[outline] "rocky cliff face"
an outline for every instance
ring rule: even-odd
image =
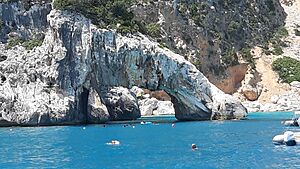
[[[33,36],[37,36],[41,33],[41,37],[48,27],[47,16],[52,8],[50,3],[46,3],[50,0],[46,0],[41,3],[36,3],[32,2],[32,4],[26,1],[13,3],[0,3],[0,42],[8,42],[9,37],[18,36],[23,39],[30,40]]]
[[[0,45],[1,60],[0,65],[1,74],[0,93],[0,125],[46,125],[88,123],[100,123],[109,120],[119,120],[134,119],[140,117],[140,111],[138,107],[136,96],[126,89],[137,86],[153,90],[163,90],[170,95],[174,104],[176,119],[183,120],[230,119],[244,117],[247,112],[240,102],[227,95],[210,83],[206,77],[201,73],[189,62],[185,58],[166,49],[160,48],[158,43],[152,42],[142,34],[123,36],[111,30],[99,29],[91,24],[90,20],[80,15],[52,10],[47,16],[48,22],[41,25],[45,26],[45,38],[41,46],[28,50],[19,45],[9,48],[4,44]],[[32,6],[30,10],[25,12],[21,6],[19,13],[32,13],[39,6]],[[14,33],[21,37],[19,30],[24,26],[17,24]],[[5,27],[9,27],[8,22],[4,19]],[[11,6],[15,8],[18,4],[12,2]],[[44,11],[50,11],[47,3]],[[41,14],[40,22],[44,21]],[[13,22],[17,23],[15,16]],[[31,18],[28,23],[33,23]]]
[[[170,49],[183,56],[190,61],[214,84],[227,93],[232,93],[237,90],[247,71],[247,65],[243,64],[243,61],[249,64],[254,64],[254,60],[240,53],[244,49],[250,48],[256,45],[261,45],[269,39],[279,26],[283,26],[286,15],[278,0],[251,1],[251,0],[240,1],[236,0],[216,0],[210,1],[188,0],[172,1],[167,1],[141,2],[132,7],[135,14],[136,19],[146,24],[154,23],[160,25],[161,33],[153,38]],[[239,72],[236,77],[233,71]]]

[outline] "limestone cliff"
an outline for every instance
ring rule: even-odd
[[[286,15],[278,0],[265,0],[261,1],[245,0],[209,0],[205,1],[193,0],[176,0],[172,1],[155,1],[146,3],[139,1],[140,3],[132,7],[135,14],[136,19],[146,24],[158,24],[161,30],[159,35],[152,37],[160,43],[179,54],[183,55],[186,59],[190,61],[214,84],[226,93],[234,93],[240,85],[248,69],[247,65],[253,65],[255,61],[247,55],[243,54],[243,51],[256,45],[262,45],[271,38],[278,27],[283,26]]]
[[[3,28],[1,30],[2,34],[7,28],[12,35],[4,35],[3,42],[12,37],[27,38],[22,34],[27,32],[32,35],[28,39],[35,37],[35,33],[40,31],[45,35],[42,45],[28,50],[23,41],[13,46],[9,46],[9,42],[0,45],[0,54],[1,58],[0,67],[1,82],[0,87],[0,125],[48,125],[86,123],[100,123],[110,120],[119,120],[134,119],[140,117],[140,111],[137,105],[137,97],[126,89],[137,86],[153,90],[163,90],[170,95],[174,104],[176,118],[180,120],[198,120],[243,118],[247,112],[240,102],[226,94],[210,83],[206,77],[182,56],[174,53],[167,49],[159,47],[158,43],[153,42],[140,33],[124,36],[112,30],[100,29],[93,25],[90,20],[78,14],[50,9],[48,3],[33,5],[27,12],[21,3],[1,4]],[[3,10],[9,8],[14,11],[10,20],[4,18]],[[30,18],[23,24],[19,24],[17,15],[26,16]],[[31,14],[37,10],[39,21],[33,22],[33,18],[37,15]],[[43,22],[46,15],[48,22]],[[43,23],[40,27],[36,23]],[[25,30],[24,25],[28,26]]]
[[[300,80],[299,71],[295,72],[291,71],[291,69],[298,70],[299,66],[294,67],[292,64],[288,64],[282,65],[282,69],[287,71],[286,72],[285,76],[293,79],[290,81],[285,81],[284,77],[280,76],[280,72],[275,72],[272,68],[273,63],[278,61],[279,58],[288,57],[298,60],[298,65],[300,62],[300,37],[297,33],[300,25],[300,0],[281,0],[284,9],[287,15],[283,29],[286,32],[284,37],[278,38],[273,38],[274,40],[268,45],[271,46],[269,50],[275,49],[273,43],[284,42],[283,45],[275,46],[279,52],[274,54],[274,52],[268,53],[265,52],[266,48],[262,48],[258,47],[254,48],[255,55],[256,69],[258,73],[257,75],[247,75],[244,81],[245,85],[251,87],[242,87],[240,91],[243,95],[245,90],[251,95],[255,96],[252,102],[244,100],[244,97],[239,96],[244,102],[243,104],[247,107],[249,111],[300,111],[300,89],[299,82]]]

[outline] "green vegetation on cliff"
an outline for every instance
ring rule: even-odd
[[[7,42],[6,49],[10,49],[11,48],[18,45],[25,47],[26,50],[32,50],[34,47],[41,46],[43,42],[43,38],[37,38],[28,40],[24,40],[18,37],[13,37],[9,38]]]
[[[87,18],[91,19],[92,23],[99,26],[99,27],[116,28],[118,32],[123,33],[132,33],[137,32],[140,28],[139,24],[134,19],[134,15],[130,10],[129,12],[129,7],[133,4],[134,0],[55,0],[53,4],[55,9],[74,11],[82,14]]]
[[[17,37],[12,37],[7,40],[6,49],[9,49],[15,46],[20,45],[24,42],[21,38]]]
[[[25,10],[26,10],[28,11],[31,7],[32,6],[35,4],[42,4],[51,2],[51,0],[22,0],[22,2],[24,6]],[[20,2],[20,0],[0,0],[0,3],[9,3]]]
[[[250,48],[243,48],[240,52],[243,59],[250,65],[252,69],[255,69],[256,67],[254,59]]]
[[[151,23],[147,25],[146,26],[146,33],[152,37],[159,37],[161,33],[160,30],[160,25],[155,23]]]
[[[282,47],[287,47],[288,45],[286,41],[284,41],[284,37],[285,39],[289,34],[286,28],[282,26],[277,29],[277,30],[274,34],[274,35],[263,47],[263,52],[267,55],[273,54],[274,55],[282,55],[284,53],[282,49]],[[269,47],[273,48],[271,51]]]
[[[26,48],[26,50],[31,50],[35,47],[40,46],[42,45],[43,41],[42,39],[31,39],[31,40],[23,42],[22,45],[22,46]]]
[[[293,81],[300,81],[300,61],[297,60],[289,57],[282,57],[284,58],[280,58],[273,62],[272,66],[273,70],[277,71],[280,77],[283,81],[284,82],[290,83]]]

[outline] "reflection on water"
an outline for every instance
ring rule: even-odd
[[[175,127],[172,127],[171,123],[165,123],[158,125],[142,125],[136,124],[136,127],[120,125],[107,125],[104,128],[102,125],[80,126],[58,127],[22,128],[0,128],[0,133],[1,137],[0,144],[0,168],[235,168],[300,168],[300,146],[293,147],[279,146],[272,145],[272,137],[289,129],[296,130],[300,128],[286,128],[280,124],[280,120],[289,118],[291,114],[278,114],[273,115],[250,114],[249,119],[241,121],[185,122],[176,123]],[[113,146],[104,144],[116,139],[122,143],[118,146]],[[191,151],[191,143],[197,144],[198,151]]]

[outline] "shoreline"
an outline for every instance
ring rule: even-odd
[[[135,120],[114,121],[110,121],[103,123],[80,123],[76,122],[72,123],[73,122],[67,123],[56,124],[42,125],[26,125],[14,124],[10,125],[0,126],[0,128],[20,127],[46,127],[65,126],[78,126],[101,125],[104,127],[105,127],[105,125],[122,125],[130,124],[128,125],[136,124],[140,124],[142,121],[156,123],[169,123],[188,122],[196,122],[194,121],[180,121],[175,118],[175,115],[156,115],[152,116],[143,116]],[[291,113],[289,114],[294,114],[294,111],[277,111],[275,112],[249,112],[248,115],[253,114],[286,114]],[[233,119],[234,120],[211,120],[214,121],[237,121]],[[239,119],[243,121],[246,120],[250,120],[246,117],[243,119]],[[211,121],[209,120],[202,120],[205,121]]]

